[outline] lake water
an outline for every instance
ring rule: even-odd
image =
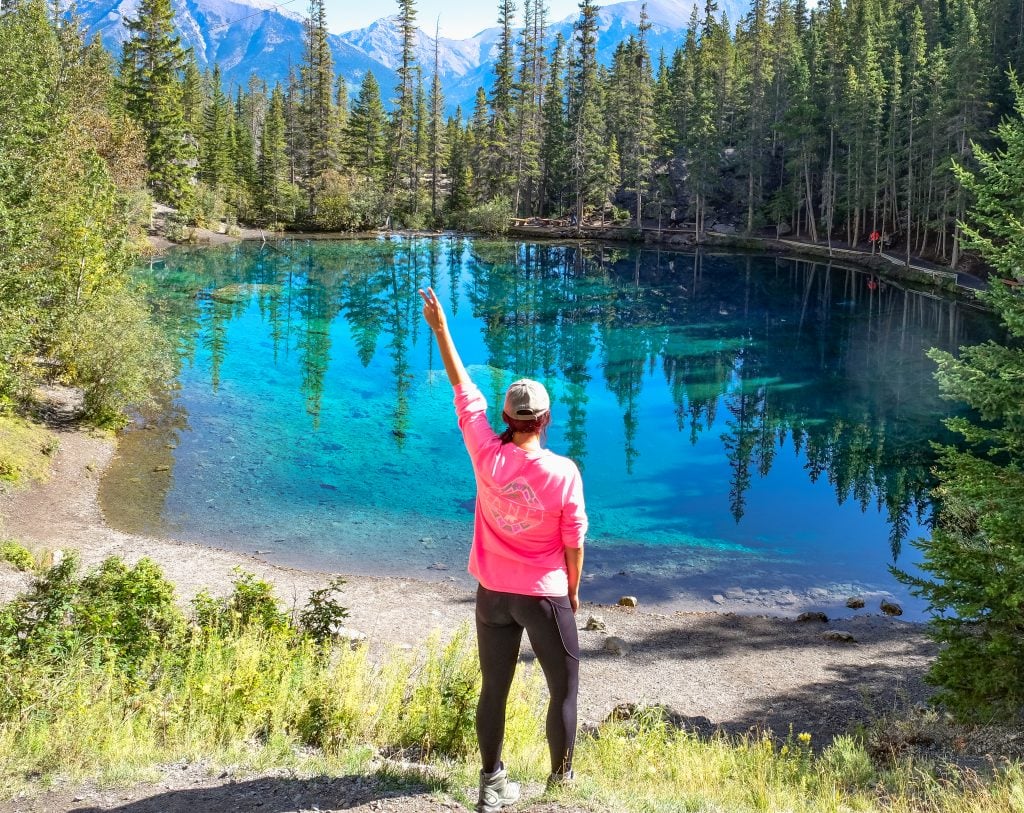
[[[938,398],[927,347],[951,348],[985,339],[993,329],[987,317],[967,305],[913,292],[846,268],[771,257],[472,240],[395,238],[387,240],[256,243],[173,254],[141,272],[182,355],[177,386],[155,413],[127,433],[100,489],[104,510],[114,527],[234,548],[280,562],[337,571],[463,579],[471,531],[474,482],[454,419],[450,390],[432,337],[422,320],[416,288],[432,284],[448,308],[451,329],[465,363],[492,406],[492,423],[498,427],[503,388],[521,375],[540,379],[553,395],[553,421],[547,445],[581,465],[591,521],[584,597],[610,601],[627,592],[643,599],[713,607],[712,596],[727,596],[724,606],[749,611],[834,606],[852,593],[891,594],[903,600],[912,618],[924,611],[888,573],[890,564],[912,569],[920,554],[910,542],[928,531],[931,441],[948,439],[940,420],[952,407]]]

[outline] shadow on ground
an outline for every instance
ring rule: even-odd
[[[663,688],[645,676],[672,670],[691,687],[684,695],[696,699],[696,707],[703,705],[700,698],[721,691],[737,698],[730,708],[710,723],[731,734],[767,729],[784,738],[792,726],[794,733],[811,732],[816,743],[825,746],[835,737],[886,713],[907,709],[927,699],[932,691],[923,679],[936,650],[921,627],[878,617],[868,617],[826,624],[730,615],[709,614],[692,616],[676,626],[643,632],[622,630],[631,650],[625,657],[635,672],[638,696],[667,696]],[[620,657],[604,649],[604,638],[583,634],[582,662],[606,662]],[[707,718],[687,715],[698,708],[672,708],[686,727],[707,734]],[[840,629],[852,632],[858,643],[843,643],[826,640],[822,635]]]
[[[210,778],[205,786],[171,789],[134,799],[124,800],[123,794],[110,794],[122,797],[120,801],[109,803],[100,802],[63,808],[71,813],[209,813],[224,811],[259,811],[263,813],[284,813],[288,811],[316,810],[323,811],[359,810],[392,811],[396,813],[430,813],[462,808],[451,801],[441,801],[432,796],[429,788],[419,783],[373,777],[341,776],[304,779],[281,777],[270,777],[216,784]],[[155,790],[151,787],[147,789],[134,789],[136,793]]]

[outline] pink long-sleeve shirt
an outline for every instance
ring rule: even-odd
[[[486,399],[473,383],[455,385],[455,404],[459,425],[472,462],[477,484],[474,531],[468,570],[485,587],[494,591],[543,596],[566,596],[568,587],[564,548],[581,548],[588,527],[580,472],[573,461],[546,450],[524,450],[511,443],[503,444],[488,422]]]

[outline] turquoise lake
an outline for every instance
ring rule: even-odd
[[[126,433],[100,489],[104,510],[114,527],[237,549],[279,562],[341,572],[465,579],[475,487],[436,347],[421,315],[417,288],[432,284],[447,307],[454,338],[469,371],[492,405],[492,424],[499,427],[501,396],[507,383],[525,375],[542,380],[553,396],[553,420],[547,445],[581,465],[591,521],[584,598],[608,602],[627,592],[647,601],[706,603],[727,594],[724,606],[739,609],[832,607],[854,593],[895,595],[915,618],[925,610],[889,574],[889,565],[912,569],[920,554],[911,541],[927,533],[933,440],[950,440],[940,421],[954,407],[938,397],[926,349],[979,342],[994,332],[989,317],[970,306],[901,288],[848,268],[766,256],[677,253],[603,246],[396,237],[389,240],[295,241],[176,252],[140,272],[182,359],[176,385],[157,408]]]

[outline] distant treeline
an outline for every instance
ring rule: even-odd
[[[956,264],[961,251],[957,224],[970,202],[951,171],[954,160],[971,165],[972,140],[982,139],[1011,107],[1007,71],[1024,65],[1023,13],[1017,0],[829,0],[810,12],[803,0],[755,0],[748,14],[733,25],[711,0],[691,16],[687,32],[674,53],[649,53],[645,13],[636,34],[619,43],[610,65],[599,64],[596,53],[597,5],[583,0],[573,36],[547,49],[547,11],[543,0],[524,0],[521,19],[512,0],[499,0],[500,35],[491,92],[479,88],[474,108],[446,120],[437,64],[418,65],[415,54],[415,0],[398,0],[402,50],[397,56],[398,86],[383,93],[372,73],[366,73],[351,106],[344,79],[335,76],[328,44],[323,0],[311,0],[304,59],[285,84],[269,88],[257,78],[227,97],[217,68],[202,74],[175,34],[170,0],[144,0],[125,47],[120,73],[127,108],[146,133],[150,184],[161,199],[201,214],[344,230],[391,222],[412,227],[451,225],[481,223],[492,223],[494,215],[547,216],[606,214],[621,222],[685,216],[702,228],[722,218],[747,231],[767,227],[823,240],[865,242],[870,234]]]

